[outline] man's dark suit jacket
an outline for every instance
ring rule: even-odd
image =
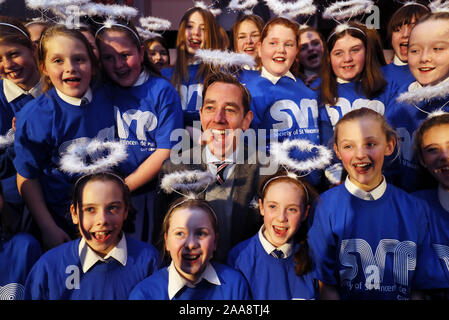
[[[250,203],[257,195],[260,176],[259,171],[260,169],[255,152],[248,156],[248,148],[244,147],[244,164],[236,163],[233,174],[234,183],[233,192],[232,223],[231,230],[227,230],[231,233],[231,248],[240,242],[256,234],[262,224],[262,220],[258,210],[251,207]],[[169,158],[165,161],[161,169],[159,176],[160,182],[164,175],[172,172],[186,170],[198,170],[207,171],[208,167],[203,154],[206,146],[197,146],[182,153],[180,157],[183,163],[175,164]],[[158,195],[158,204],[162,212],[158,213],[159,218],[156,222],[159,232],[156,233],[160,236],[160,229],[162,226],[163,217],[167,211],[168,207],[179,195],[175,193],[168,195],[161,190]],[[202,193],[199,198],[205,199],[205,193]]]

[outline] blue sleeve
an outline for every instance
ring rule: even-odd
[[[183,128],[183,113],[179,96],[173,86],[168,83],[167,84],[160,94],[160,99],[158,119],[158,127],[156,137],[155,136],[157,149],[170,149],[178,142],[177,140],[171,141],[170,136],[174,130]]]
[[[16,155],[14,159],[14,164],[17,171],[20,175],[30,179],[33,179],[38,177],[42,167],[50,162],[50,148],[52,121],[52,116],[50,112],[35,108],[35,104],[42,103],[42,99],[35,99],[21,110],[20,115],[17,120],[14,144],[14,150]]]
[[[420,215],[420,227],[421,241],[417,245],[417,255],[415,274],[412,284],[412,288],[423,289],[448,288],[448,282],[442,265],[439,260],[439,258],[432,246],[429,219],[430,212],[431,208],[422,200],[418,199],[416,201],[416,210]]]
[[[48,283],[48,273],[42,258],[38,260],[31,270],[27,277],[25,284],[25,293],[24,300],[49,300],[49,292],[46,286]]]
[[[326,284],[336,285],[338,281],[336,274],[337,266],[337,246],[338,244],[333,236],[330,216],[325,207],[329,208],[329,203],[324,204],[322,200],[318,199],[319,203],[316,203],[313,212],[313,221],[308,233],[308,243],[310,247],[312,258],[316,265],[315,273],[317,278]]]

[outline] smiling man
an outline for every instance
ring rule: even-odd
[[[212,184],[198,197],[205,198],[212,205],[218,217],[220,234],[215,258],[220,261],[225,261],[228,251],[237,243],[255,234],[260,226],[258,216],[249,205],[255,195],[259,181],[259,165],[254,161],[256,157],[242,141],[242,133],[248,129],[253,118],[253,112],[249,109],[251,96],[244,86],[233,76],[221,73],[214,73],[204,81],[203,98],[203,104],[200,110],[200,116],[202,131],[201,145],[182,152],[180,164],[175,164],[173,159],[166,160],[161,170],[160,179],[165,174],[185,170],[197,170],[208,171],[217,176],[217,182]],[[167,199],[167,195],[163,194],[162,199],[158,202],[161,206],[169,204],[171,199]],[[160,216],[161,222],[165,212],[161,212]]]

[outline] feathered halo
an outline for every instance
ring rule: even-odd
[[[226,51],[222,50],[198,49],[195,54],[195,57],[202,61],[203,63],[212,65],[212,66],[229,71],[233,67],[242,67],[246,65],[253,68],[256,64],[254,57],[251,56],[245,53],[237,53],[227,50]]]
[[[283,166],[288,171],[296,171],[303,175],[308,175],[311,171],[324,168],[330,164],[332,157],[332,152],[324,146],[314,144],[307,140],[303,139],[287,139],[282,142],[272,142],[270,145],[270,151],[271,159],[276,163]],[[291,151],[294,151],[295,148],[301,152],[312,154],[316,152],[316,156],[303,160],[296,159],[290,156]]]
[[[136,27],[136,29],[139,33],[140,37],[146,40],[151,39],[158,37],[162,37],[162,33],[158,32],[163,32],[170,29],[172,23],[168,20],[156,17],[149,16],[147,17],[143,17],[139,18],[139,22],[142,27]]]
[[[270,159],[277,165],[283,167],[286,172],[285,175],[276,176],[266,181],[262,189],[262,194],[265,189],[272,181],[286,176],[299,182],[303,186],[307,201],[309,201],[309,195],[307,189],[299,178],[307,175],[314,170],[323,169],[331,164],[332,152],[324,146],[314,144],[307,140],[303,139],[287,139],[282,142],[275,141],[270,144]],[[307,154],[316,154],[318,155],[305,159],[296,159],[289,154],[296,149]],[[256,208],[258,204],[252,200],[251,206]]]
[[[83,139],[82,141],[77,141],[71,144],[63,154],[60,160],[60,170],[69,174],[92,174],[109,170],[117,165],[121,162],[126,159],[127,155],[126,149],[126,145],[117,141],[107,141],[105,142],[95,139],[87,141]]]
[[[285,2],[282,0],[264,0],[266,4],[269,8],[276,16],[281,17],[287,18],[292,20],[299,16],[310,16],[316,13],[317,7],[313,4],[313,0],[298,0],[294,2]]]
[[[27,7],[33,10],[40,11],[41,17],[36,19],[37,22],[47,22],[47,21],[58,24],[65,24],[70,23],[69,27],[73,27],[73,20],[68,18],[74,18],[82,16],[86,14],[82,8],[88,4],[90,0],[45,0],[24,0]],[[75,24],[75,28],[80,26]],[[33,21],[29,23],[30,25]]]
[[[194,0],[194,7],[198,7],[202,9],[207,10],[211,12],[214,17],[215,15],[215,17],[221,14],[222,13],[221,9],[216,9],[211,6],[206,5],[204,1],[200,0],[196,0],[195,2]]]
[[[444,0],[435,0],[431,2],[430,2],[428,6],[430,10],[432,13],[445,12],[449,12],[449,2]]]
[[[409,87],[409,91],[404,92],[400,94],[396,100],[397,102],[404,103],[413,104],[417,104],[424,100],[425,101],[430,101],[434,99],[439,99],[444,98],[449,96],[449,81],[445,81],[433,86],[426,86],[417,88],[413,88],[413,84]]]
[[[185,170],[183,171],[178,171],[168,174],[164,175],[161,181],[161,189],[169,194],[175,192],[189,199],[196,199],[198,193],[204,192],[210,184],[214,182],[216,179],[215,175],[214,175],[208,171],[194,170]]]
[[[323,18],[327,19],[331,19],[337,22],[340,22],[344,20],[348,21],[352,18],[364,13],[369,13],[374,5],[374,3],[370,0],[349,0],[347,1],[337,1],[325,9],[322,15]]]
[[[427,120],[428,119],[436,117],[445,115],[449,115],[449,113],[442,110],[437,110],[432,112],[427,116]]]
[[[138,11],[136,8],[123,5],[118,5],[114,4],[110,5],[106,5],[98,3],[90,3],[84,7],[89,16],[101,16],[105,18],[104,23],[98,23],[103,25],[97,30],[95,34],[95,39],[100,31],[106,28],[110,28],[113,26],[118,26],[126,29],[132,33],[140,43],[141,41],[139,36],[136,32],[126,25],[117,21],[120,19],[125,21],[129,21],[133,18],[138,15]]]
[[[232,11],[242,11],[245,15],[249,15],[253,13],[253,8],[258,4],[258,0],[231,0],[228,6],[228,8]]]

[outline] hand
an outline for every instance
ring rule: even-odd
[[[45,229],[47,230],[42,230],[42,237],[44,246],[44,250],[46,251],[62,244],[66,242],[71,241],[71,239],[68,234],[56,225],[53,226],[55,227],[49,228]]]

